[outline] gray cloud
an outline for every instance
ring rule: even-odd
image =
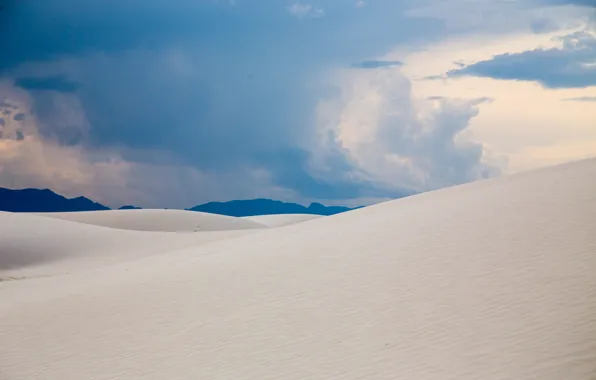
[[[9,103],[0,101],[0,108],[7,108],[12,109],[17,108],[17,107]]]
[[[351,166],[346,164],[345,156],[335,156],[336,161],[332,164],[333,172],[318,177],[308,172],[306,168],[311,159],[309,152],[301,149],[287,148],[274,152],[270,152],[263,157],[263,162],[270,162],[269,169],[273,172],[276,183],[283,187],[293,189],[308,198],[329,199],[352,199],[367,196],[378,196],[380,192],[373,183],[351,181],[344,177],[355,169]],[[288,172],[288,167],[297,168]]]
[[[559,30],[560,26],[552,19],[547,19],[541,18],[533,21],[530,26],[531,30],[535,33],[539,34],[544,33],[548,33]]]
[[[3,53],[3,59],[0,63],[0,72],[24,62],[49,61],[58,57],[103,52],[120,52],[138,48],[153,50],[173,46],[196,47],[205,52],[249,58],[249,52],[260,58],[264,52],[277,51],[300,64],[305,59],[348,59],[352,56],[373,56],[383,52],[395,42],[425,40],[442,32],[441,24],[433,20],[417,20],[415,24],[403,16],[403,10],[409,6],[408,1],[397,1],[382,0],[368,6],[366,13],[342,3],[330,3],[328,9],[337,16],[318,23],[287,23],[285,6],[274,0],[246,1],[232,6],[226,2],[183,0],[131,0],[124,3],[114,0],[89,0],[82,3],[77,0],[50,0],[42,2],[21,1],[10,4],[10,15],[4,14],[6,22],[0,23],[0,49]],[[425,31],[424,35],[404,33],[412,27]],[[302,46],[307,50],[296,51],[295,46]]]
[[[596,2],[593,0],[544,0],[547,4],[564,5],[572,5],[590,7],[596,7]]]
[[[584,97],[579,97],[562,99],[563,101],[567,101],[586,102],[596,102],[596,96],[582,96]]]
[[[78,84],[68,80],[61,76],[52,76],[50,77],[42,77],[38,78],[34,77],[29,77],[17,78],[14,82],[15,86],[24,89],[34,91],[54,91],[67,93],[76,92],[80,88]]]
[[[488,77],[496,79],[530,81],[537,82],[548,88],[582,88],[596,85],[596,46],[596,37],[587,31],[573,33],[562,38],[563,48],[537,49],[520,53],[498,55],[489,60],[481,61],[446,73],[447,77],[469,76]]]
[[[368,61],[364,61],[353,64],[352,67],[356,68],[365,69],[373,69],[391,67],[399,67],[403,65],[403,63],[399,61],[391,61],[371,60],[366,60]]]
[[[154,204],[174,193],[188,205],[219,196],[236,197],[276,194],[312,199],[397,196],[409,192],[411,180],[405,172],[389,184],[372,177],[366,168],[357,167],[343,148],[330,143],[323,165],[315,164],[319,153],[314,142],[319,134],[316,111],[321,100],[338,96],[336,88],[325,80],[335,67],[341,68],[357,61],[362,69],[398,66],[399,62],[367,60],[362,57],[379,57],[398,43],[413,43],[443,36],[443,23],[427,19],[412,21],[402,15],[408,3],[384,0],[368,4],[365,10],[334,2],[325,5],[326,17],[306,22],[288,19],[287,9],[274,0],[237,2],[233,7],[227,2],[112,0],[50,0],[42,2],[21,2],[11,5],[9,23],[0,23],[0,77],[14,79],[19,91],[25,88],[31,112],[19,123],[36,123],[35,135],[25,133],[18,160],[11,163],[13,177],[4,176],[4,181],[15,181],[20,167],[27,167],[30,182],[35,174],[55,187],[61,174],[50,177],[28,165],[24,146],[40,155],[51,150],[55,167],[69,167],[68,159],[81,161],[72,171],[96,177],[79,187],[74,179],[61,179],[73,189],[100,200],[120,182],[130,191],[122,193],[138,195],[145,186]],[[474,154],[467,153],[452,161],[450,179],[423,155],[433,151],[424,147],[424,154],[413,155],[436,185],[474,177],[470,172],[479,159],[477,146]],[[408,145],[395,133],[395,146],[408,151]],[[452,146],[450,152],[457,157],[460,147]],[[107,151],[110,158],[97,159]],[[94,185],[104,190],[95,194]],[[122,203],[135,203],[133,198]],[[42,149],[47,143],[52,149]]]

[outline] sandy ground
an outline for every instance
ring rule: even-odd
[[[0,212],[0,280],[21,279],[62,274],[125,262],[131,265],[134,260],[183,248],[199,246],[223,239],[229,239],[266,228],[301,222],[308,218],[301,215],[269,215],[266,219],[270,223],[264,224],[246,219],[189,211],[167,210],[115,210],[110,211],[75,212],[69,213],[43,213],[37,214]]]
[[[185,233],[145,232],[108,228],[27,214],[0,213],[0,279],[19,279],[69,273],[73,271],[97,268],[101,266],[130,261],[164,252],[187,247],[194,247],[214,241],[239,236],[254,230],[239,230]]]
[[[311,220],[317,219],[323,217],[319,215],[305,214],[284,214],[282,215],[266,215],[246,217],[242,219],[247,219],[269,227],[281,227]]]
[[[589,160],[508,177],[450,188],[280,228],[247,229],[237,235],[185,247],[165,247],[172,242],[163,242],[161,253],[46,277],[0,282],[0,380],[162,379],[281,379],[554,380],[595,380],[596,371],[596,161]],[[2,250],[15,235],[11,248],[32,250],[54,234],[44,233],[36,223],[61,231],[62,246],[48,251],[72,250],[73,255],[127,255],[130,248],[120,248],[121,231],[88,225],[87,243],[78,237],[83,231],[80,223],[26,215],[21,223],[0,219],[3,228],[14,223],[13,232],[2,236]],[[92,235],[107,230],[119,232],[111,238],[93,240]],[[153,249],[151,240],[137,239],[135,250]],[[101,241],[107,248],[96,250],[91,246]],[[36,263],[20,263],[23,269]]]

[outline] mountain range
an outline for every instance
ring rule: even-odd
[[[332,215],[351,210],[350,208],[339,206],[325,206],[319,203],[312,203],[307,207],[294,203],[289,203],[268,199],[261,198],[249,200],[235,200],[227,202],[211,202],[193,207],[187,210],[212,213],[238,217],[260,215],[283,214],[303,214]]]
[[[55,193],[48,189],[26,189],[16,190],[0,188],[0,211],[19,212],[55,212],[78,211],[86,211],[109,210],[109,208],[84,197],[68,198]]]
[[[109,210],[110,208],[84,197],[67,198],[48,189],[21,189],[17,190],[0,188],[0,211],[19,212],[65,212],[88,211]],[[260,215],[283,214],[303,214],[332,215],[351,210],[351,208],[338,206],[325,206],[319,203],[312,203],[308,207],[294,203],[289,203],[268,199],[261,198],[249,200],[235,200],[227,202],[211,202],[195,206],[186,210],[204,212],[238,217]],[[120,207],[120,209],[136,209],[140,208],[130,205]]]

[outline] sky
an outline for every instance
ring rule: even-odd
[[[67,196],[85,196],[115,208],[129,203],[144,207],[183,208],[210,201],[265,197],[302,203],[362,205],[483,179],[596,156],[596,0],[85,0],[0,0],[0,95],[0,188],[48,188]]]

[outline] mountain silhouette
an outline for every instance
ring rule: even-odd
[[[351,210],[350,208],[338,206],[325,206],[319,203],[313,203],[307,207],[294,203],[287,203],[269,199],[260,198],[249,200],[235,200],[227,202],[211,202],[193,207],[187,210],[212,213],[238,217],[261,215],[282,214],[305,214],[332,215]]]
[[[32,188],[16,190],[0,188],[0,211],[21,212],[59,212],[82,211],[109,210],[109,208],[84,197],[71,198],[67,198],[48,189],[32,189]]]
[[[84,197],[67,198],[48,189],[35,189],[31,188],[17,190],[0,188],[0,211],[19,212],[63,212],[86,211],[109,210],[110,208]],[[351,210],[351,208],[338,206],[325,206],[319,203],[313,203],[306,207],[300,204],[283,202],[270,199],[260,198],[249,200],[235,200],[227,202],[211,202],[195,206],[186,210],[240,217],[260,215],[283,214],[303,214],[332,215]],[[119,207],[120,210],[132,210],[141,208],[131,205]]]
[[[130,210],[141,209],[141,207],[134,206],[130,205],[127,205],[120,207],[119,210]]]

